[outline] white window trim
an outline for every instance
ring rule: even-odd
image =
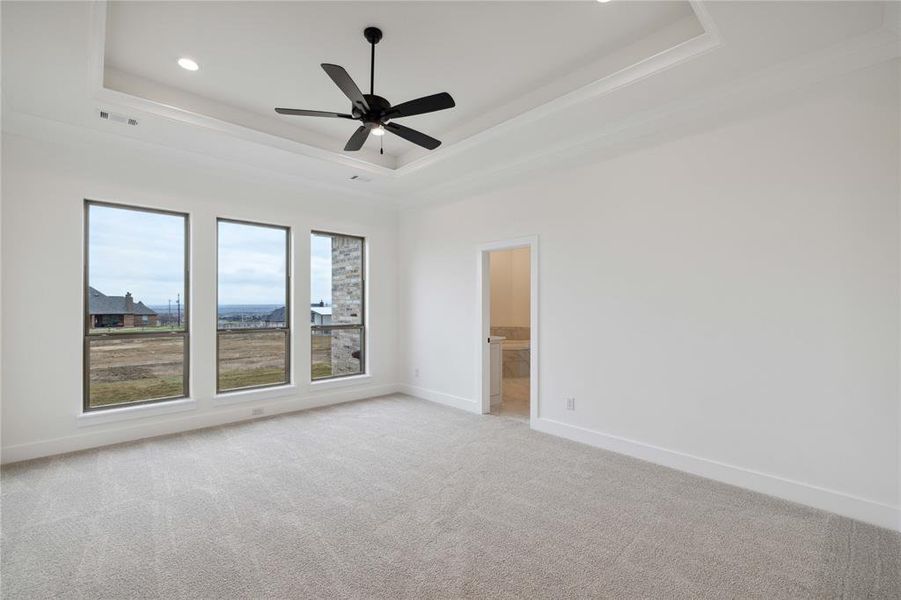
[[[369,316],[370,296],[369,272],[370,250],[370,240],[368,234],[360,234],[340,233],[327,229],[314,229],[309,230],[311,235],[334,235],[357,238],[362,241],[363,255],[362,273],[363,289],[363,318],[361,324],[363,343],[363,372],[358,374],[317,379],[312,379],[312,360],[308,361],[307,374],[307,386],[311,392],[334,387],[338,388],[366,384],[371,377],[370,348],[371,348]],[[312,331],[315,324],[311,323],[308,329],[308,349],[310,346]]]
[[[296,396],[298,392],[297,386],[293,384],[284,384],[286,385],[273,386],[257,389],[237,390],[224,392],[217,394],[213,397],[213,401],[216,405],[223,406],[252,401]]]
[[[79,413],[76,418],[78,427],[82,427],[133,419],[194,410],[197,408],[197,401],[192,398],[182,398],[169,401],[163,401],[146,404],[142,404],[131,406],[124,406]]]
[[[362,374],[354,375],[318,380],[310,380],[309,385],[311,390],[324,389],[335,387],[344,387],[367,384],[372,377],[371,373],[364,373]]]

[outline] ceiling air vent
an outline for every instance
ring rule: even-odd
[[[107,120],[121,124],[126,124],[131,126],[135,126],[138,124],[137,120],[126,116],[121,114],[108,112],[109,111],[99,110],[99,115],[101,119]]]
[[[370,182],[371,180],[372,179],[361,175],[354,175],[350,177],[350,180],[362,182]]]

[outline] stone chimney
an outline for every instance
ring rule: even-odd
[[[125,314],[134,314],[134,303],[132,294],[130,292],[126,292],[125,297]]]

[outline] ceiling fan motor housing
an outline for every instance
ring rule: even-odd
[[[382,31],[376,27],[367,27],[364,31],[364,36],[370,44],[377,44],[382,39],[383,35]]]
[[[442,142],[418,131],[391,121],[399,118],[429,113],[455,107],[455,102],[449,93],[443,92],[405,102],[393,107],[388,100],[374,93],[375,57],[375,45],[381,41],[383,34],[378,27],[366,27],[363,32],[365,38],[371,45],[370,76],[370,94],[364,94],[343,67],[328,63],[320,64],[326,73],[352,103],[350,114],[315,110],[308,110],[276,107],[277,114],[333,118],[357,120],[361,123],[344,147],[344,151],[357,151],[362,148],[370,132],[380,135],[389,132],[428,150],[435,150]]]
[[[370,107],[370,111],[364,115],[358,108],[352,108],[352,114],[358,118],[362,118],[365,124],[371,128],[377,127],[381,124],[386,123],[389,119],[383,119],[384,114],[391,106],[387,99],[377,95],[367,94],[363,95]]]

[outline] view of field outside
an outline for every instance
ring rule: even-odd
[[[88,406],[92,408],[181,396],[185,393],[186,302],[185,295],[186,216],[96,204],[88,204],[88,265],[87,316]]]
[[[318,379],[363,373],[363,280],[363,240],[357,237],[315,232],[311,236],[311,379]]]
[[[269,332],[219,333],[219,375],[218,386],[220,390],[278,384],[287,382],[287,347],[288,335],[286,330],[276,330]]]
[[[331,335],[314,332],[311,336],[311,378],[316,379],[328,377],[332,376],[331,359]]]
[[[331,238],[327,236],[311,234],[311,307],[319,303],[323,308],[332,306],[332,276],[331,253]],[[311,379],[320,379],[332,376],[331,357],[331,335],[315,328],[316,322],[311,329]],[[329,324],[320,321],[319,325]]]
[[[220,220],[218,227],[218,360],[218,390],[224,391],[250,387],[281,384],[289,382],[288,365],[287,265],[288,229]]]
[[[110,336],[89,339],[90,365],[90,406],[95,407],[169,397],[178,397],[184,394],[183,376],[184,340],[182,336],[140,337]]]
[[[312,379],[358,374],[362,372],[361,357],[361,335],[360,330],[354,329],[352,330],[332,330],[322,333],[314,331],[311,337],[312,343],[312,360],[311,375]],[[338,343],[346,347],[346,353],[352,356],[338,364],[333,359],[333,350]]]
[[[88,408],[180,397],[186,394],[187,305],[185,276],[186,216],[182,215],[88,203],[88,272],[86,342],[88,374]],[[218,227],[218,391],[224,391],[289,382],[289,362],[287,229],[220,220]],[[296,323],[311,322],[311,378],[317,379],[363,372],[363,239],[346,236],[314,233],[312,237],[311,290],[310,312],[297,315]]]

